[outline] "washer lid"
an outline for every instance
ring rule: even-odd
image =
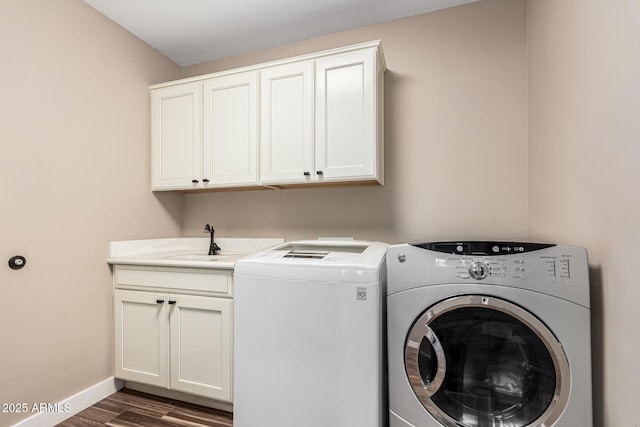
[[[260,254],[255,257],[260,259],[277,260],[287,262],[306,261],[311,263],[348,264],[358,263],[369,244],[365,242],[352,242],[341,244],[331,243],[327,244],[323,241],[302,241],[300,242],[290,242],[270,251]]]
[[[387,245],[379,242],[310,240],[312,241],[301,241],[289,242],[266,251],[260,252],[238,261],[235,266],[235,274],[248,276],[323,281],[356,282],[361,283],[365,281],[374,282],[379,281],[379,273],[380,267],[385,258]]]

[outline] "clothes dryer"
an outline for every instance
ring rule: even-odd
[[[589,287],[587,253],[583,248],[534,243],[472,241],[468,242],[440,242],[389,246],[387,255],[388,277],[388,324],[389,414],[391,427],[592,427],[590,317]]]

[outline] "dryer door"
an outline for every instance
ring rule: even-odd
[[[407,338],[405,350],[405,367],[409,381],[415,394],[427,411],[446,427],[500,427],[551,426],[560,416],[568,400],[570,383],[568,362],[562,347],[553,334],[539,319],[519,306],[499,298],[481,295],[465,295],[444,300],[427,309],[414,323]]]

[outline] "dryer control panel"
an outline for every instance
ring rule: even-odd
[[[436,263],[442,266],[449,265],[456,269],[456,278],[482,280],[490,276],[497,277],[510,277],[514,279],[526,279],[525,259],[531,257],[532,253],[557,246],[553,244],[522,242],[472,241],[465,242],[435,242],[412,244],[414,246],[436,252],[453,255],[444,262]],[[570,255],[558,260],[556,256],[547,256],[548,271],[554,280],[563,279],[570,280]],[[514,257],[512,256],[526,253],[526,257]]]
[[[534,271],[533,264],[537,265],[535,269],[538,273],[543,270],[546,276],[554,283],[571,284],[571,255],[567,254],[541,256],[533,260],[520,257],[454,256],[446,257],[439,257],[435,259],[435,267],[449,268],[454,277],[461,279],[483,280],[489,278],[507,278],[523,280],[527,278],[527,271]]]
[[[440,242],[397,245],[389,247],[387,259],[389,272],[395,274],[404,279],[405,283],[389,283],[390,290],[395,287],[403,288],[454,283],[497,285],[527,289],[551,294],[588,305],[589,291],[588,265],[586,251],[582,248],[542,243],[501,242],[493,241],[468,241],[466,242]]]
[[[455,242],[439,242],[417,243],[411,245],[432,251],[460,255],[508,255],[520,253],[526,253],[552,247],[557,245],[542,243],[518,242],[477,241]]]

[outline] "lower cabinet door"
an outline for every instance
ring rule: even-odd
[[[228,402],[232,402],[232,313],[233,303],[231,299],[227,299],[171,294],[170,299],[170,353],[171,389]]]
[[[115,377],[121,379],[164,387],[169,387],[168,364],[168,306],[165,302],[170,295],[150,292],[115,290],[114,295],[115,337]]]

